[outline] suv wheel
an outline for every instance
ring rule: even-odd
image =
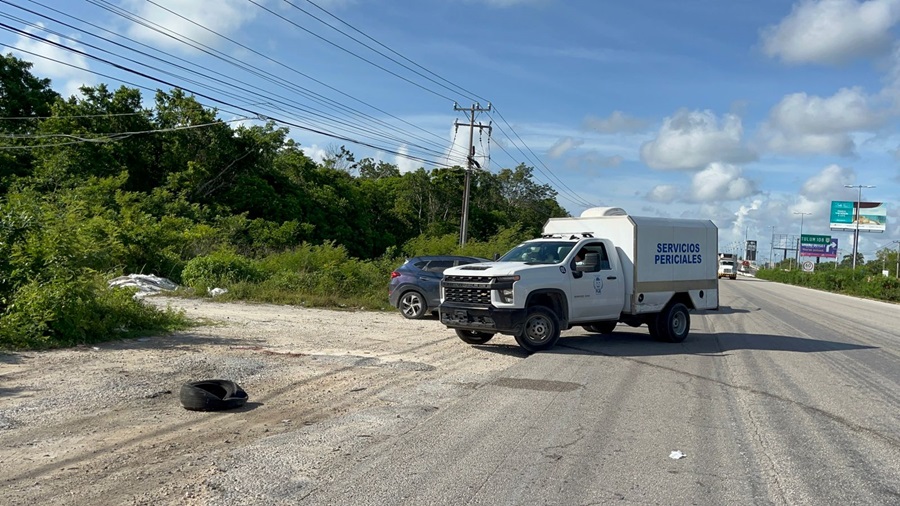
[[[413,291],[407,291],[399,298],[398,308],[403,316],[408,319],[418,319],[423,317],[426,313],[428,308],[424,298],[419,292]]]

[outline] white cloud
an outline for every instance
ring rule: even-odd
[[[34,64],[30,72],[38,78],[51,78],[53,89],[65,97],[80,95],[79,87],[84,86],[92,86],[97,84],[93,74],[79,69],[90,69],[87,58],[79,54],[20,35],[14,45],[26,52],[12,51],[20,58]],[[85,52],[85,48],[70,40],[63,40],[55,35],[26,28],[25,31],[35,34],[50,41],[64,45]]]
[[[791,219],[799,227],[802,215],[804,223],[808,226],[814,226],[818,224],[827,223],[830,215],[831,200],[855,200],[857,195],[856,190],[845,188],[844,185],[855,183],[857,173],[852,169],[832,164],[825,167],[804,181],[799,191],[799,197],[786,207]]]
[[[777,25],[762,30],[763,51],[769,56],[776,57],[787,63],[811,63],[832,64],[846,62],[856,58],[882,54],[890,48],[892,37],[890,30],[900,19],[900,0],[873,0],[862,2],[855,0],[823,0],[819,1],[803,0],[794,6],[791,13]]]
[[[329,153],[327,149],[319,146],[313,143],[310,147],[306,148],[301,148],[303,152],[307,157],[320,164],[324,162]]]
[[[613,111],[609,117],[605,118],[600,118],[593,116],[589,116],[584,119],[584,127],[604,134],[641,131],[648,126],[648,122],[645,120],[629,116],[620,111]]]
[[[640,150],[641,158],[650,168],[659,169],[692,170],[704,167],[714,162],[739,163],[755,160],[755,154],[742,143],[743,130],[740,117],[730,114],[725,114],[721,121],[710,111],[690,111],[682,109],[673,116],[665,119],[656,139],[643,144]]]
[[[801,187],[800,194],[805,197],[812,199],[830,201],[833,197],[846,196],[847,191],[844,191],[844,185],[853,184],[856,177],[855,172],[851,169],[832,164],[822,169],[821,171],[807,179]]]
[[[716,202],[743,199],[757,192],[756,185],[742,176],[742,170],[737,166],[719,163],[712,163],[708,167],[694,175],[691,182],[690,199],[696,202]]]
[[[650,190],[645,197],[648,201],[667,204],[674,202],[681,192],[681,191],[676,185],[657,185]]]
[[[410,159],[403,155],[409,155],[408,148],[406,145],[402,145],[396,150],[402,155],[396,155],[394,163],[398,168],[401,174],[413,172],[422,166],[422,162]]]
[[[876,100],[867,95],[860,88],[843,88],[832,96],[825,98],[798,93],[785,96],[771,111],[768,119],[761,129],[761,135],[764,145],[771,151],[788,154],[828,154],[846,156],[854,154],[856,146],[850,135],[851,132],[874,130],[883,125],[888,117],[886,109],[877,107]]]
[[[122,7],[158,26],[147,27],[134,23],[128,23],[127,34],[132,37],[156,45],[163,49],[190,52],[195,51],[180,40],[187,38],[208,46],[215,47],[224,41],[213,31],[228,37],[255,17],[262,10],[254,4],[240,0],[217,0],[213,9],[205,2],[187,2],[180,0],[155,0],[160,7],[140,0],[126,0]],[[161,27],[162,33],[154,30]]]
[[[564,137],[555,142],[547,151],[548,156],[555,159],[576,148],[585,142],[571,137]]]

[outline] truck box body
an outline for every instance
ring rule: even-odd
[[[551,218],[544,227],[543,234],[572,234],[589,232],[596,237],[609,238],[615,245],[624,270],[626,293],[624,312],[634,314],[660,311],[675,292],[688,292],[697,309],[714,309],[718,307],[717,263],[718,239],[716,226],[708,220],[675,219],[633,216],[620,214],[592,216],[600,210],[589,209],[579,218]],[[636,300],[640,294],[645,294],[642,301]]]

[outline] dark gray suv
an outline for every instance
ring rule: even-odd
[[[440,285],[444,270],[450,267],[475,263],[488,262],[489,260],[475,257],[443,255],[441,256],[421,256],[409,258],[404,264],[392,272],[389,287],[389,300],[391,305],[398,308],[403,316],[410,319],[418,319],[437,310],[440,300]]]

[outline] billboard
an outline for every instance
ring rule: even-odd
[[[836,258],[838,253],[838,239],[829,236],[809,235],[804,234],[801,239],[800,256],[828,258]]]
[[[853,231],[857,230],[868,232],[884,232],[886,228],[886,221],[887,213],[885,204],[880,202],[859,202],[860,208],[856,213],[856,202],[850,201],[831,201],[830,229],[840,231]],[[859,219],[857,224],[857,214]]]
[[[757,250],[757,240],[746,240],[746,246],[745,259],[752,262],[756,262]]]

